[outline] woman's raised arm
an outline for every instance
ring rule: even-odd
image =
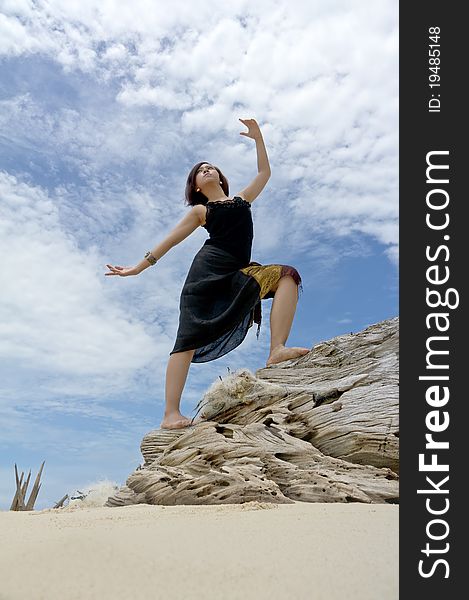
[[[192,208],[170,232],[163,241],[156,246],[150,251],[156,262],[171,249],[191,234],[203,221],[203,215],[204,207],[201,205],[192,206]],[[137,275],[152,264],[144,257],[136,266],[132,267],[113,266],[109,264],[106,265],[110,271],[104,275],[118,275],[122,276]]]
[[[262,191],[270,177],[271,173],[270,166],[262,134],[259,126],[255,119],[238,119],[248,127],[248,132],[242,132],[239,134],[255,140],[256,144],[258,174],[251,182],[248,186],[241,191],[240,194],[245,200],[252,202]]]

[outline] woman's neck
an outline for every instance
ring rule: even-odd
[[[217,183],[211,182],[207,182],[202,191],[205,196],[207,197],[208,201],[216,201],[228,199],[223,190],[221,186]]]

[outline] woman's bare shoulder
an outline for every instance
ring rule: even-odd
[[[192,213],[196,215],[200,223],[200,225],[204,225],[206,221],[206,206],[202,204],[197,204],[192,207]]]

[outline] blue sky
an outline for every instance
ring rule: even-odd
[[[145,251],[160,242],[188,210],[183,201],[185,180],[192,165],[203,160],[217,165],[228,178],[233,196],[256,175],[255,142],[238,134],[246,129],[237,119],[255,118],[262,128],[273,177],[252,206],[255,231],[252,259],[263,264],[280,263],[296,266],[304,281],[288,344],[310,347],[321,341],[398,315],[398,15],[395,1],[266,0],[223,3],[205,0],[193,8],[186,2],[139,1],[102,3],[3,1],[0,17],[0,242],[3,272],[0,300],[0,509],[8,509],[14,492],[14,464],[34,477],[42,461],[46,461],[36,509],[48,508],[61,498],[105,478],[120,485],[142,460],[139,447],[143,435],[160,425],[164,404],[164,376],[178,325],[179,294],[193,257],[208,235],[202,227],[136,278],[104,277],[106,263],[130,266],[140,261]],[[264,300],[262,333],[257,341],[254,326],[240,347],[216,361],[191,366],[180,406],[189,417],[203,393],[218,376],[242,367],[261,369],[268,355],[270,300]]]

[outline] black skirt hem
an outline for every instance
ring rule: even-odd
[[[249,307],[248,311],[234,322],[231,323],[226,329],[219,331],[213,335],[205,337],[203,341],[196,346],[191,342],[179,348],[173,348],[169,355],[190,350],[197,350],[202,349],[219,340],[231,332],[235,332],[243,327],[245,328],[241,336],[237,335],[237,340],[235,345],[231,345],[226,351],[222,351],[216,358],[224,356],[237,347],[243,342],[249,330],[252,326],[253,322],[259,323],[258,316],[260,301],[260,288],[257,282],[251,276],[247,276],[257,289],[257,299],[253,305]],[[216,359],[212,357],[207,358],[194,356],[190,362],[197,363],[209,362]],[[248,322],[243,325],[244,321]]]
[[[239,339],[238,343],[234,346],[229,348],[223,352],[219,353],[216,359],[209,357],[205,359],[203,358],[192,359],[190,363],[199,364],[209,362],[225,356],[238,347],[243,342],[252,326],[252,321],[251,324],[246,327],[243,334]],[[197,350],[204,346],[199,346],[195,348],[185,348],[171,351],[170,355],[181,352],[184,352],[190,350]],[[207,344],[217,341],[223,333],[216,336],[212,339],[207,341]],[[230,331],[239,327],[239,323],[233,327],[225,332],[226,333]],[[252,313],[252,310],[249,312]]]

